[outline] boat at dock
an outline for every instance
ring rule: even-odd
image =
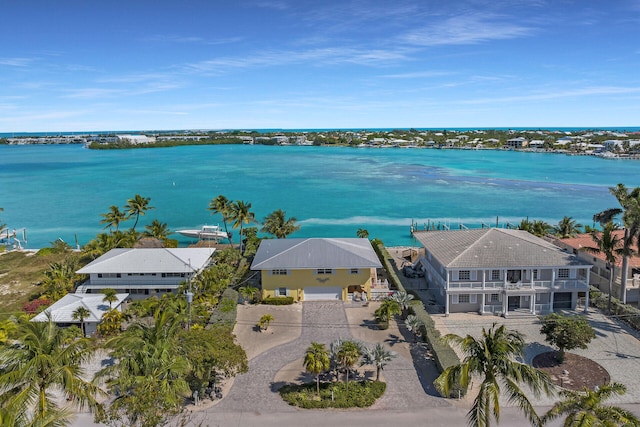
[[[229,238],[231,234],[220,229],[219,225],[212,226],[206,225],[199,229],[193,229],[177,230],[176,232],[186,237],[199,239],[202,240],[216,240]]]

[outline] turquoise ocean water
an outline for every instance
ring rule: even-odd
[[[77,146],[0,146],[0,207],[4,208],[0,219],[12,228],[27,227],[28,248],[44,247],[59,237],[73,245],[76,234],[81,245],[86,243],[102,229],[100,214],[108,211],[110,205],[122,206],[136,193],[149,197],[155,209],[142,218],[140,227],[154,219],[167,223],[172,230],[221,223],[220,217],[212,217],[206,208],[213,197],[223,194],[230,199],[250,202],[258,220],[279,207],[297,218],[302,228],[294,237],[354,237],[358,228],[366,228],[372,237],[380,238],[388,245],[413,244],[408,230],[413,220],[423,227],[427,221],[478,226],[483,222],[490,224],[518,223],[522,218],[541,219],[555,225],[565,214],[590,225],[593,213],[618,205],[607,189],[621,182],[631,187],[640,186],[640,161],[610,160],[582,156],[504,151],[413,149],[360,149],[343,147],[249,146],[245,145],[173,147],[169,148],[96,151]]]

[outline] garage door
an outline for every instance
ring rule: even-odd
[[[314,287],[310,288],[304,288],[304,300],[307,301],[334,300],[341,300],[342,291],[342,287]]]
[[[572,293],[555,293],[554,296],[553,309],[572,309]]]

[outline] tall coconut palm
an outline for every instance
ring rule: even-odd
[[[628,278],[628,272],[629,258],[635,253],[634,244],[637,245],[637,252],[640,252],[640,186],[632,189],[627,189],[625,185],[620,183],[615,187],[610,187],[609,191],[616,199],[620,205],[620,208],[611,208],[595,214],[593,219],[603,225],[614,220],[619,215],[621,215],[624,231],[622,251],[622,270],[621,274],[622,294],[622,301],[626,304],[626,286]]]
[[[120,211],[119,207],[111,204],[109,212],[100,215],[104,218],[100,222],[101,224],[105,224],[105,229],[108,228],[111,230],[114,226],[116,231],[118,231],[120,223],[126,220],[127,216],[125,212]]]
[[[208,208],[213,214],[221,214],[225,231],[228,237],[229,243],[232,244],[230,235],[228,231],[227,223],[230,218],[230,209],[231,203],[224,195],[220,194],[215,198],[210,201]]]
[[[356,233],[356,236],[359,238],[369,238],[369,234],[368,230],[361,228],[359,228]]]
[[[615,383],[610,383],[599,387],[595,390],[589,390],[586,386],[583,392],[568,390],[561,390],[560,395],[563,399],[559,401],[541,418],[542,425],[561,416],[566,416],[563,426],[568,427],[593,426],[591,427],[622,426],[636,427],[640,425],[640,419],[630,411],[618,407],[602,404],[611,396],[625,394],[626,388],[623,384]]]
[[[312,342],[306,351],[303,364],[306,370],[314,375],[316,379],[317,391],[318,396],[320,395],[319,382],[319,375],[330,368],[330,360],[329,353],[324,344],[315,342]]]
[[[84,321],[87,318],[91,315],[90,311],[85,307],[81,306],[74,310],[72,314],[72,318],[79,321],[81,325],[82,333],[83,331],[83,336],[86,336],[86,333]]]
[[[135,221],[132,230],[135,230],[140,216],[145,214],[148,210],[154,209],[155,207],[149,206],[150,198],[146,197],[137,194],[132,198],[127,200],[127,204],[124,206],[128,218],[135,216]]]
[[[592,239],[595,244],[593,247],[584,247],[580,249],[595,254],[601,254],[605,257],[606,267],[609,271],[608,296],[608,305],[607,309],[608,313],[611,313],[612,286],[615,275],[615,267],[618,257],[625,252],[623,252],[622,242],[616,233],[617,227],[614,223],[610,221],[603,226],[602,232],[595,231],[591,233]]]
[[[117,293],[116,289],[106,288],[101,291],[104,295],[103,302],[107,302],[109,304],[109,308],[111,311],[112,307],[112,303],[118,300]]]
[[[564,216],[553,229],[554,235],[561,239],[574,237],[579,234],[582,227],[582,225],[576,222],[572,217]]]
[[[96,396],[102,392],[91,382],[84,380],[85,374],[82,364],[91,358],[93,350],[87,339],[81,338],[67,343],[63,331],[51,319],[47,322],[33,322],[22,320],[18,322],[17,340],[9,346],[0,346],[0,406],[4,409],[3,422],[8,421],[5,425],[20,426],[60,426],[68,424],[73,413],[69,408],[59,407],[52,393],[59,390],[78,408],[88,407],[94,410],[97,406]]]
[[[288,219],[286,217],[286,212],[280,209],[278,209],[266,216],[261,231],[271,234],[278,239],[284,239],[289,235],[299,230],[300,226],[296,224],[296,218],[292,217]]]
[[[375,381],[378,382],[380,378],[380,373],[384,368],[393,358],[398,357],[396,353],[385,348],[381,343],[377,343],[376,345],[370,348],[369,347],[365,347],[362,355],[363,359],[360,366],[367,365],[373,365],[376,369],[376,377]]]
[[[163,242],[167,240],[169,235],[173,234],[166,223],[163,223],[156,219],[154,219],[151,223],[145,226],[145,230],[144,235],[146,236],[153,237],[157,239],[162,240]]]
[[[256,223],[255,214],[251,210],[252,205],[250,203],[239,200],[230,204],[229,213],[229,218],[233,223],[233,228],[240,228],[240,253],[243,253],[243,228],[244,224]]]
[[[504,325],[497,327],[495,323],[488,331],[483,327],[481,339],[477,339],[470,335],[463,337],[453,334],[449,334],[442,338],[445,342],[458,344],[465,356],[461,363],[448,368],[436,379],[435,384],[442,395],[449,396],[452,389],[458,387],[467,390],[474,376],[480,377],[479,391],[467,416],[469,425],[473,427],[489,427],[492,416],[499,423],[500,411],[499,398],[502,391],[506,393],[508,400],[518,406],[533,425],[538,425],[540,420],[526,394],[518,384],[525,383],[537,398],[544,392],[549,395],[553,388],[553,384],[546,374],[528,365],[515,361],[521,356],[525,344],[523,336],[519,332],[507,330]]]

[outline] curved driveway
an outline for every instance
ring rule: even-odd
[[[227,413],[231,412],[256,414],[294,412],[301,410],[286,404],[280,397],[276,390],[283,384],[274,383],[274,379],[279,371],[290,363],[303,357],[306,349],[312,341],[328,344],[338,338],[351,339],[344,303],[335,302],[304,302],[302,312],[302,329],[300,337],[290,342],[273,348],[252,359],[249,364],[249,371],[245,374],[238,376],[228,394],[219,404],[204,411],[214,419],[216,413]],[[418,367],[419,375],[412,361],[400,356],[391,361],[384,371],[387,388],[385,395],[369,410],[395,410],[424,409],[428,407],[451,406],[441,398],[428,395],[423,388],[418,375],[424,377],[426,386],[432,379],[429,373]],[[321,412],[304,410],[305,414]]]

